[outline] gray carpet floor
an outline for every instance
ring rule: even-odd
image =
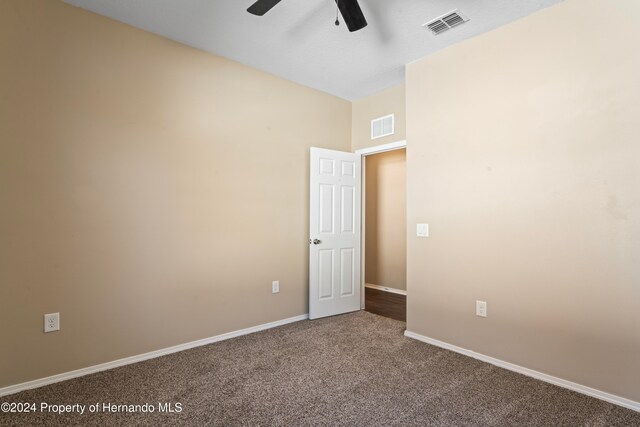
[[[152,413],[132,413],[54,414],[50,413],[12,414],[0,413],[0,425],[85,425],[304,426],[640,426],[639,413],[551,385],[448,351],[404,337],[405,323],[364,312],[359,312],[313,321],[304,321],[210,345],[0,398],[0,402],[45,402],[53,404],[136,404],[153,403],[157,410]],[[158,413],[157,402],[180,403],[183,411],[177,413]]]

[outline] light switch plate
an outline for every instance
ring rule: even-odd
[[[44,317],[44,332],[46,333],[60,330],[60,314],[58,313],[53,313],[49,314],[45,314]]]
[[[487,317],[487,303],[484,301],[477,300],[476,303],[476,315],[482,317]]]
[[[420,237],[428,237],[429,235],[429,225],[427,224],[417,224],[417,236]]]

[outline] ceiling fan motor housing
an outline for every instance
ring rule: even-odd
[[[335,0],[349,31],[352,32],[359,30],[367,26],[367,22],[359,5],[357,0]],[[282,0],[258,0],[246,10],[253,15],[262,16],[278,4]],[[339,25],[339,21],[336,17],[335,26]]]

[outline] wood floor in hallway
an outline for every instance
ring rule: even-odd
[[[406,296],[389,292],[369,288],[365,288],[365,311],[369,312],[401,321],[406,322]]]

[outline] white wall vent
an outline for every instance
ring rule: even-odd
[[[438,35],[447,30],[470,20],[457,9],[430,21],[423,25],[423,27],[429,29],[434,35]]]
[[[394,134],[394,113],[386,116],[381,117],[371,120],[371,139],[375,139]]]

